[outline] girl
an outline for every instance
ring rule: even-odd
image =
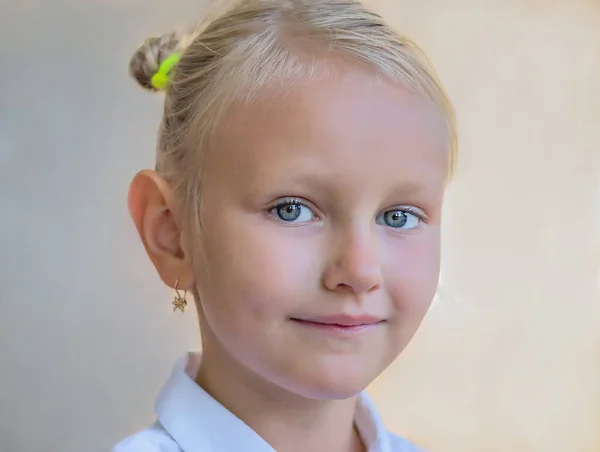
[[[129,209],[146,250],[163,282],[180,292],[191,291],[198,308],[203,354],[190,353],[177,364],[156,402],[157,424],[117,445],[116,452],[355,452],[403,452],[419,450],[408,442],[386,431],[364,389],[403,351],[419,327],[436,291],[440,258],[440,229],[443,195],[455,158],[455,131],[453,110],[430,65],[415,45],[397,34],[377,15],[352,0],[244,0],[189,35],[172,34],[148,40],[131,58],[131,73],[143,87],[154,91],[165,90],[164,118],[159,129],[157,171],[142,171],[133,180],[129,196]],[[184,311],[186,299],[177,296],[173,308]]]

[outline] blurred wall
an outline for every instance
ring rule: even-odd
[[[371,2],[404,32],[419,42],[432,58],[456,105],[460,121],[461,151],[458,173],[449,193],[444,238],[444,265],[439,295],[424,326],[402,358],[374,384],[371,390],[389,426],[435,452],[565,451],[590,452],[600,450],[600,306],[598,293],[600,200],[600,4],[594,1],[508,0],[383,0]],[[187,0],[74,1],[4,0],[0,4],[0,370],[0,451],[99,452],[153,421],[152,400],[176,358],[199,343],[194,314],[174,315],[170,308],[170,293],[161,285],[145,255],[127,213],[125,199],[129,180],[139,168],[153,166],[155,129],[161,113],[161,98],[139,90],[125,72],[130,54],[146,36],[170,30],[201,16],[208,2]]]

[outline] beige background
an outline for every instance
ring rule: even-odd
[[[460,118],[461,152],[459,170],[448,197],[441,293],[419,335],[400,360],[373,385],[372,392],[389,426],[435,452],[563,451],[590,452],[600,450],[600,322],[599,283],[600,233],[600,4],[595,0],[386,0],[373,3],[407,34],[416,39],[432,57],[455,103]],[[8,452],[99,452],[152,421],[152,399],[177,356],[198,344],[194,312],[181,316],[170,312],[169,293],[159,282],[145,256],[126,212],[125,197],[129,180],[137,169],[153,164],[154,138],[162,101],[137,89],[125,74],[129,56],[144,36],[168,30],[201,16],[207,2],[192,0],[66,1],[2,0],[0,7],[0,373],[0,450]]]

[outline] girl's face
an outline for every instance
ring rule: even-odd
[[[296,86],[277,96],[266,97],[234,111],[226,123],[218,149],[207,158],[202,200],[203,238],[196,267],[196,281],[201,301],[205,355],[224,353],[251,372],[284,389],[309,398],[334,399],[351,397],[366,387],[397,357],[414,335],[430,305],[438,283],[441,209],[448,164],[447,146],[442,121],[434,109],[400,87],[380,82],[374,75],[356,70],[332,79]]]

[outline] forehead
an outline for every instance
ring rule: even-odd
[[[375,75],[365,71],[345,71],[338,76],[285,87],[259,97],[252,103],[235,108],[225,122],[222,132],[219,149],[212,159],[217,173],[227,168],[230,175],[234,173],[238,184],[256,178],[266,183],[270,179],[301,171],[332,178],[336,174],[354,184],[367,183],[374,173],[382,178],[399,179],[417,179],[426,184],[446,178],[448,160],[446,136],[443,121],[435,107],[412,94],[401,86],[384,82]]]

